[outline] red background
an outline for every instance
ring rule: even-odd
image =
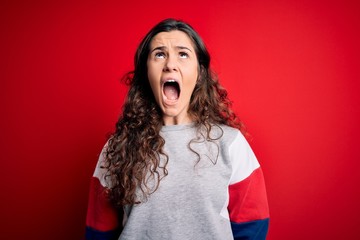
[[[269,239],[359,239],[360,189],[359,185],[360,149],[359,105],[360,81],[359,59],[360,53],[360,5],[358,1],[270,1],[230,0],[198,2],[194,0],[176,1],[85,1],[81,2],[51,1],[0,1],[0,77],[1,81],[0,94],[1,113],[0,124],[1,179],[0,230],[2,239],[82,239],[84,229],[89,181],[94,169],[98,154],[117,120],[126,90],[119,80],[125,72],[132,69],[133,55],[140,40],[154,24],[166,17],[180,18],[191,23],[203,37],[213,57],[213,66],[234,102],[234,109],[243,120],[252,136],[251,144],[263,167],[266,180],[271,213]]]

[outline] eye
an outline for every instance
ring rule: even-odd
[[[163,52],[156,52],[155,54],[155,58],[161,59],[165,58],[165,53]]]
[[[189,56],[189,54],[185,52],[180,52],[179,54],[180,58],[188,58]]]

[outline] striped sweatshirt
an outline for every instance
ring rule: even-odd
[[[160,181],[159,188],[140,204],[126,206],[120,211],[113,207],[107,199],[104,190],[110,185],[104,179],[105,170],[101,168],[105,160],[104,156],[105,146],[101,154],[91,181],[89,201],[86,223],[86,240],[107,240],[111,239],[128,240],[195,240],[266,239],[269,222],[269,211],[263,175],[260,165],[247,141],[239,130],[226,126],[213,126],[210,136],[213,140],[207,141],[204,134],[193,124],[187,125],[179,125],[163,126],[160,133],[165,140],[164,151],[168,156],[168,162],[166,168],[169,174]],[[164,163],[165,159],[161,156],[160,161]]]

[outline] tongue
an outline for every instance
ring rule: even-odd
[[[165,86],[164,87],[164,93],[167,98],[167,99],[172,100],[174,100],[178,99],[178,91],[176,87],[175,86],[167,85]]]

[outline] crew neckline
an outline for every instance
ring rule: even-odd
[[[195,123],[193,122],[191,123],[184,124],[172,125],[163,125],[161,129],[162,132],[175,131],[185,130],[186,129],[193,128],[195,127]]]

